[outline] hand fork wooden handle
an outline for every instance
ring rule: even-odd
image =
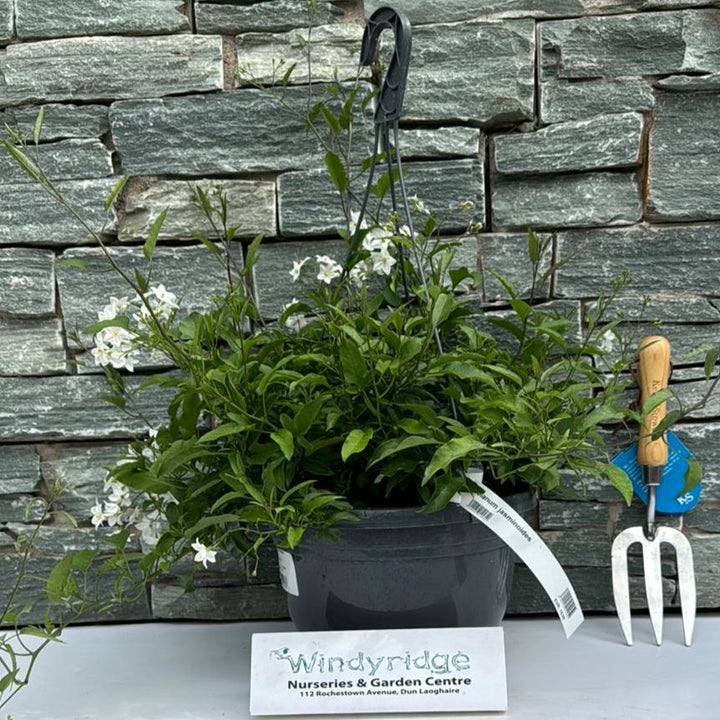
[[[653,439],[653,434],[666,415],[666,403],[663,402],[646,415],[640,429],[637,457],[648,492],[646,528],[630,527],[615,537],[612,548],[612,579],[616,609],[627,644],[632,646],[632,639],[627,552],[631,544],[640,543],[642,547],[647,602],[656,643],[660,645],[662,641],[663,607],[663,595],[661,565],[661,544],[666,543],[675,547],[685,644],[691,645],[696,607],[695,582],[691,547],[686,537],[679,531],[668,527],[657,528],[655,522],[655,493],[662,480],[662,472],[668,458],[668,447],[664,434]],[[670,367],[670,345],[664,337],[652,336],[642,340],[639,346],[638,377],[642,405],[652,395],[668,386]]]

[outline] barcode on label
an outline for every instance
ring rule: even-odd
[[[560,599],[565,610],[568,616],[571,617],[577,611],[577,606],[572,595],[570,587],[560,594]]]
[[[469,508],[476,513],[483,519],[488,521],[492,519],[493,513],[481,504],[474,500],[470,500],[469,504]]]

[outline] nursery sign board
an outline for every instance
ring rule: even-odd
[[[297,715],[362,713],[462,712],[501,711],[507,709],[507,697],[504,640],[502,627],[413,630],[377,630],[361,631],[253,634],[252,641],[250,715]]]

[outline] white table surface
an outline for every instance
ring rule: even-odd
[[[70,628],[63,635],[65,645],[53,645],[40,657],[29,686],[0,711],[0,717],[17,720],[248,720],[250,634],[291,630],[291,624],[282,622],[208,624],[165,624],[157,623]],[[716,720],[720,719],[720,614],[706,614],[698,616],[693,647],[687,648],[681,643],[681,624],[679,616],[665,616],[665,641],[659,648],[652,643],[648,616],[634,617],[635,646],[625,646],[615,617],[588,618],[572,638],[566,640],[557,619],[511,619],[504,622],[507,662],[509,705],[508,713],[413,715],[413,719],[457,720],[478,717],[535,720]],[[353,720],[381,717],[354,715]]]

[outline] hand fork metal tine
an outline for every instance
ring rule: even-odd
[[[661,484],[663,471],[668,459],[667,443],[664,437],[657,437],[657,430],[666,413],[665,403],[660,403],[644,417],[638,444],[637,457],[648,492],[646,526],[626,529],[615,538],[612,548],[612,578],[615,603],[622,630],[628,645],[632,645],[627,552],[631,545],[638,543],[642,545],[646,596],[655,640],[658,645],[662,644],[663,598],[661,544],[666,543],[675,547],[685,644],[691,645],[696,611],[695,583],[691,545],[686,537],[676,529],[656,526],[655,509],[657,487]],[[668,385],[670,363],[670,345],[664,337],[655,336],[642,339],[639,349],[638,381],[642,402]]]

